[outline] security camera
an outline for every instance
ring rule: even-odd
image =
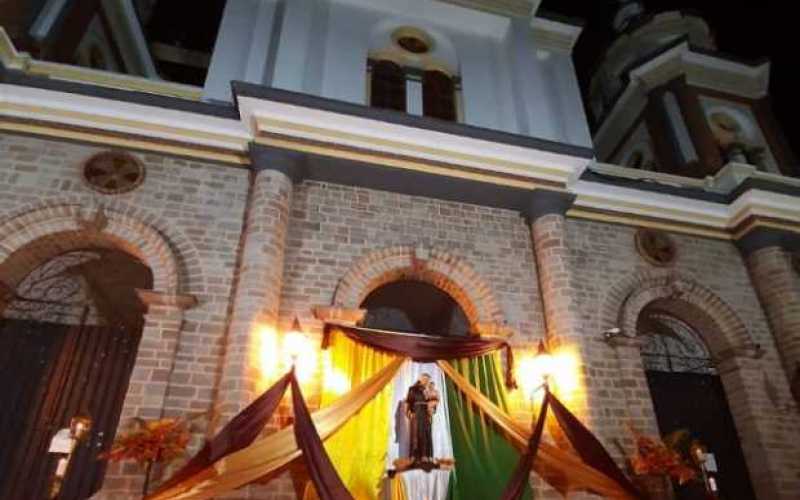
[[[602,332],[604,340],[609,341],[618,336],[621,334],[621,329],[618,327],[613,327],[608,329],[607,329]]]

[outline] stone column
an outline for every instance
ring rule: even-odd
[[[789,380],[793,381],[796,372],[800,366],[800,276],[792,266],[790,249],[800,247],[800,236],[769,229],[755,229],[737,243],[747,264],[751,279],[767,317],[780,354],[784,370]]]
[[[572,276],[566,239],[566,225],[565,214],[574,197],[566,193],[538,191],[533,195],[528,214],[544,309],[548,341],[557,343],[563,340],[575,339],[579,334],[580,328],[578,324],[579,316],[575,300]]]
[[[257,364],[258,332],[261,327],[275,328],[277,324],[284,266],[284,253],[293,189],[293,179],[299,164],[299,156],[293,153],[252,144],[251,157],[253,172],[240,245],[231,316],[226,336],[225,351],[217,397],[217,408],[221,417],[220,425],[236,414],[254,399],[260,373]]]
[[[565,213],[575,197],[567,193],[544,191],[537,191],[533,194],[528,212],[540,291],[543,304],[547,339],[550,349],[557,350],[562,346],[575,350],[579,358],[580,369],[571,376],[579,377],[576,393],[560,396],[568,398],[564,401],[586,424],[591,426],[589,395],[585,374],[587,370],[588,339],[583,333],[575,279],[571,268],[569,250],[567,242]]]

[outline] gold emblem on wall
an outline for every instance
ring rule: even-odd
[[[677,256],[677,249],[675,244],[671,237],[664,231],[645,228],[638,230],[635,236],[636,247],[640,255],[649,263],[656,266],[668,266],[674,263]]]

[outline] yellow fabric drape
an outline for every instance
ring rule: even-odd
[[[547,443],[541,442],[533,469],[550,484],[562,491],[577,490],[590,490],[612,499],[636,500],[614,481],[600,472],[588,466],[578,457]],[[507,434],[514,444],[523,450],[527,446],[531,431],[515,421],[505,412],[474,387],[447,362],[439,361],[437,363],[443,371],[463,393],[503,431]]]
[[[407,500],[407,496],[404,482],[399,476],[395,476],[395,477],[389,480],[390,488],[390,500]]]
[[[300,452],[296,444],[292,426],[288,426],[275,433],[259,439],[246,448],[220,459],[214,465],[170,489],[148,496],[147,500],[188,499],[207,499],[233,490],[254,481],[278,470],[300,456]],[[349,419],[371,400],[394,378],[405,358],[397,357],[373,376],[328,406],[312,413],[314,424],[321,438],[325,440],[339,429]]]
[[[393,393],[393,384],[387,384],[379,393],[323,444],[341,479],[354,498],[361,500],[377,500],[380,494],[381,480],[385,471],[385,460],[389,444],[391,405]],[[358,385],[388,365],[396,357],[356,342],[343,335],[333,332],[325,355],[330,357],[323,375],[337,381],[343,377],[353,386]],[[327,386],[324,380],[321,404],[325,407],[335,401],[339,396]],[[311,500],[317,498],[313,488],[306,488],[305,500]]]

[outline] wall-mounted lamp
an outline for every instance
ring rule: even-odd
[[[607,329],[602,332],[602,340],[610,345],[616,340],[621,339],[626,339],[631,340],[636,338],[636,337],[628,335],[622,332],[621,328],[617,327],[613,327]]]
[[[554,358],[545,345],[544,341],[540,341],[534,353],[529,352],[527,355],[522,356],[518,363],[518,380],[524,393],[532,398],[537,391],[548,386],[550,379],[554,373],[555,365]]]
[[[307,383],[311,381],[317,369],[318,351],[314,341],[303,329],[297,317],[295,317],[289,330],[283,333],[280,344],[284,365],[287,370],[293,366],[298,380],[302,383]]]
[[[307,349],[308,340],[297,317],[295,317],[291,327],[285,334],[283,345],[284,351],[294,365],[296,364],[298,359]]]
[[[554,372],[554,359],[553,357],[547,348],[543,340],[540,340],[534,360],[539,367],[539,371],[542,378],[542,383],[545,388]]]

